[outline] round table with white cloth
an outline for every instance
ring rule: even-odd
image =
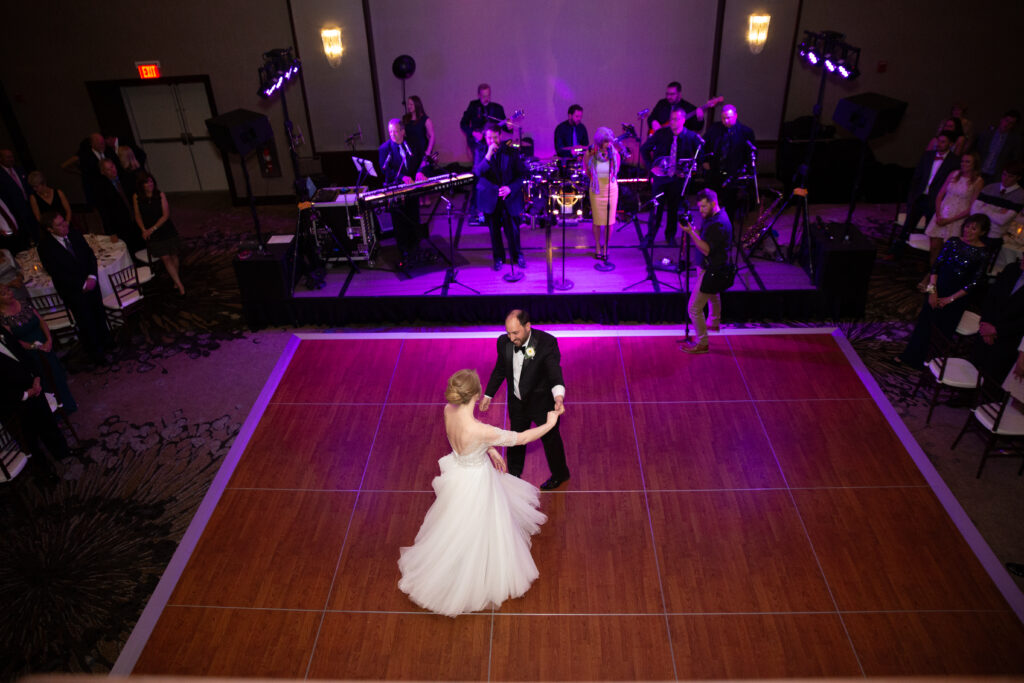
[[[131,257],[125,243],[113,236],[86,234],[85,239],[96,256],[98,269],[98,282],[102,296],[106,297],[113,293],[109,278],[110,275],[132,264]],[[33,248],[20,253],[16,257],[28,294],[33,297],[56,293],[50,275],[44,270],[39,259],[37,249]]]

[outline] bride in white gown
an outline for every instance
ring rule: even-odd
[[[547,519],[539,509],[539,490],[531,484],[507,473],[507,466],[495,447],[521,445],[538,439],[554,427],[562,410],[549,412],[545,424],[519,433],[502,430],[474,419],[474,408],[481,395],[480,379],[474,370],[460,370],[449,379],[444,414],[446,433],[453,451],[439,460],[440,473],[432,483],[437,498],[426,514],[412,546],[401,548],[399,588],[415,603],[433,612],[451,617],[500,605],[505,599],[521,597],[539,575],[531,554],[531,537]]]

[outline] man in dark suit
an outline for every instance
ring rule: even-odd
[[[117,162],[116,153],[113,147],[108,147],[103,135],[99,133],[94,133],[81,142],[75,155],[62,162],[61,167],[66,171],[80,174],[83,188],[87,203],[95,208],[97,201],[97,188],[101,179],[99,164],[104,158]]]
[[[667,215],[665,233],[667,245],[674,246],[678,212],[683,186],[683,177],[679,170],[678,161],[685,159],[692,159],[696,154],[700,138],[693,132],[685,128],[685,112],[680,106],[671,111],[668,126],[656,130],[640,148],[640,153],[653,176],[652,193],[656,198],[660,193],[656,210],[651,213],[646,241],[647,248],[653,247],[655,238],[663,219]]]
[[[506,256],[501,234],[504,230],[508,244],[510,259],[525,268],[525,259],[520,249],[519,230],[519,217],[523,209],[523,198],[522,185],[528,172],[519,153],[501,142],[501,129],[497,124],[489,123],[484,130],[484,145],[478,146],[475,156],[474,171],[477,177],[477,206],[485,215],[489,229],[495,270],[500,270]]]
[[[0,149],[0,197],[15,220],[27,239],[34,241],[38,238],[38,224],[31,210],[29,199],[31,189],[24,170],[16,164],[14,152],[8,149]]]
[[[566,159],[572,159],[575,155],[574,149],[589,146],[589,140],[588,131],[583,123],[582,125],[583,109],[579,104],[572,104],[568,110],[568,118],[560,123],[556,127],[554,131],[554,148],[557,156]]]
[[[413,152],[405,139],[405,127],[401,119],[390,119],[388,126],[389,140],[380,146],[378,152],[378,159],[383,175],[384,187],[407,184],[427,179],[423,171],[424,161],[422,154]],[[420,220],[418,202],[416,197],[405,197],[392,204],[389,209],[396,240],[401,256],[399,267],[403,268],[426,259],[427,255],[417,248],[424,235]]]
[[[130,255],[146,247],[140,230],[134,220],[132,201],[133,188],[126,188],[122,184],[116,163],[108,158],[99,162],[100,178],[96,187],[96,201],[106,235],[116,235],[127,244]]]
[[[478,87],[478,99],[473,100],[469,103],[460,120],[460,127],[467,141],[467,146],[470,156],[474,158],[474,163],[477,148],[483,144],[485,126],[491,122],[499,122],[503,129],[508,132],[512,132],[512,128],[508,123],[504,109],[502,105],[491,100],[491,87],[485,83],[481,83]],[[469,211],[471,215],[470,224],[482,224],[482,217],[478,213],[477,193],[475,186],[471,193]]]
[[[1021,136],[1017,128],[1021,114],[1016,110],[1009,110],[1003,116],[998,123],[979,135],[976,144],[976,150],[982,159],[981,172],[986,183],[997,181],[1002,171],[1008,164],[1021,160],[1024,155],[1024,148]]]
[[[39,474],[52,481],[57,479],[53,466],[39,446],[43,445],[51,458],[62,459],[69,455],[67,443],[50,410],[41,386],[41,379],[32,372],[32,362],[15,337],[0,325],[0,421],[21,447],[33,455],[31,462],[35,463]]]
[[[1002,380],[1012,367],[1017,357],[1019,345],[1024,334],[1024,277],[1019,260],[1002,269],[984,299],[981,308],[981,321],[973,361],[983,374]]]
[[[708,129],[706,146],[702,151],[710,157],[702,166],[710,172],[708,185],[718,193],[720,205],[728,214],[732,225],[742,225],[744,216],[753,194],[753,187],[747,181],[739,180],[740,176],[749,176],[756,171],[753,155],[756,151],[754,131],[739,121],[736,106],[727,103],[722,109],[722,121],[713,123]]]
[[[908,195],[906,219],[898,237],[891,247],[889,253],[882,257],[887,260],[891,260],[899,256],[906,247],[909,236],[923,216],[926,223],[930,221],[936,209],[936,198],[946,179],[951,172],[959,168],[960,158],[950,152],[952,141],[949,133],[941,132],[936,136],[936,148],[934,152],[927,151],[922,154],[915,168]]]
[[[94,363],[101,365],[107,364],[102,351],[111,343],[98,282],[98,267],[95,255],[83,236],[76,231],[69,231],[69,227],[63,216],[54,212],[43,215],[43,224],[47,233],[42,235],[38,247],[39,257],[43,267],[50,276],[55,288],[76,320],[82,345]]]
[[[486,412],[503,381],[507,382],[508,406],[511,431],[529,430],[531,424],[542,425],[546,423],[548,412],[562,408],[565,392],[558,345],[555,337],[540,330],[532,329],[527,312],[516,309],[508,314],[505,324],[507,334],[497,339],[497,359],[479,406],[482,412]],[[570,479],[570,474],[566,463],[564,447],[558,425],[541,438],[551,475],[539,488],[551,491]],[[513,446],[507,450],[508,471],[515,476],[521,476],[525,459],[525,446]]]

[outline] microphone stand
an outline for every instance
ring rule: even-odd
[[[475,294],[480,294],[480,292],[464,284],[457,279],[457,271],[454,265],[454,243],[452,221],[452,203],[447,197],[442,194],[439,198],[446,204],[449,239],[449,265],[446,271],[444,280],[442,284],[427,290],[424,294],[429,294],[436,290],[441,289],[441,296],[447,296],[450,286],[454,284],[458,285]]]
[[[516,259],[512,257],[511,242],[509,245],[509,259],[510,271],[503,276],[503,280],[510,283],[519,282],[524,276],[524,272],[516,272]],[[504,198],[499,198],[501,205],[502,224],[511,227],[510,234],[513,229],[517,231],[520,229],[511,215]],[[517,233],[516,238],[519,243],[518,255],[522,255],[522,246]],[[499,233],[499,240],[502,238]]]
[[[605,256],[594,265],[594,269],[600,272],[609,272],[615,269],[615,264],[608,262],[607,252],[610,240],[611,232],[610,216],[611,198],[611,190],[613,177],[611,171],[611,157],[609,154],[609,177],[606,189],[607,193],[606,214],[606,219],[604,227],[605,239]],[[597,237],[595,247],[599,246],[601,238]],[[600,185],[598,181],[598,189],[600,195]],[[616,196],[618,189],[616,184]]]

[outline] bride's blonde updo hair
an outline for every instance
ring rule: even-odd
[[[449,378],[445,394],[445,398],[448,403],[456,405],[465,405],[470,403],[474,397],[481,393],[481,384],[479,376],[475,370],[464,369],[455,373]]]

